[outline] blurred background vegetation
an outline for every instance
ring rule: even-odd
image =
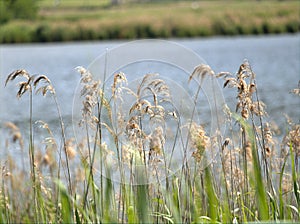
[[[0,23],[5,23],[9,21],[9,20],[18,19],[26,19],[26,20],[30,19],[34,19],[37,17],[38,9],[37,1],[35,0],[1,0],[0,3]]]
[[[194,37],[218,35],[238,35],[280,33],[295,33],[300,31],[300,1],[270,1],[230,0],[224,1],[180,0],[0,0],[0,43],[44,42],[116,39],[156,38],[185,37]]]

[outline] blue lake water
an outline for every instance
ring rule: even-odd
[[[171,40],[193,51],[205,60],[215,72],[227,71],[235,73],[244,59],[248,59],[256,76],[260,98],[267,106],[267,111],[269,115],[265,120],[274,121],[281,127],[285,128],[285,118],[282,114],[287,114],[295,121],[299,121],[300,115],[300,97],[290,94],[290,90],[296,88],[300,79],[300,33],[290,35],[248,36],[203,38],[189,39],[175,39]],[[25,69],[32,74],[44,74],[48,76],[55,87],[67,128],[71,128],[72,104],[74,92],[80,79],[79,75],[74,68],[78,66],[87,67],[98,56],[108,50],[123,44],[128,41],[103,41],[99,42],[87,42],[44,44],[0,45],[0,125],[7,121],[12,121],[21,126],[28,124],[28,96],[24,95],[20,100],[16,99],[17,89],[14,82],[4,88],[5,79],[10,72],[17,69]],[[57,123],[57,115],[54,103],[50,97],[44,99],[39,95],[34,100],[34,120],[41,119],[53,124]],[[224,94],[225,100],[230,104],[235,104],[236,91],[225,89]]]

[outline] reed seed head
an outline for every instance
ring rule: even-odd
[[[23,149],[24,145],[24,143],[22,135],[20,131],[19,127],[17,127],[14,123],[10,122],[6,122],[5,124],[4,122],[4,127],[8,129],[11,136],[11,139],[13,143],[19,142],[20,148]]]
[[[191,125],[190,132],[190,136],[191,148],[196,150],[192,153],[192,155],[198,163],[199,162],[201,161],[206,148],[209,142],[209,138],[207,137],[205,132],[202,126],[197,124],[193,122]]]
[[[75,141],[72,137],[70,140],[69,138],[66,142],[66,144],[65,149],[69,159],[71,160],[75,158],[76,154],[77,154],[75,149],[75,145],[74,141]]]
[[[205,64],[201,64],[196,67],[195,67],[193,72],[192,73],[189,78],[189,82],[194,78],[196,78],[200,80],[200,82],[201,84],[206,75],[208,75],[215,76],[215,72],[213,71],[209,65]]]
[[[292,147],[292,150],[297,154],[295,155],[300,156],[300,124],[293,124],[291,128],[286,135],[283,140],[283,142],[288,148],[291,147]]]
[[[26,77],[24,78],[28,81],[30,79],[30,75],[29,74],[26,70],[22,69],[21,70],[17,70],[9,74],[6,80],[5,85],[6,86],[9,81],[12,81],[18,77]]]
[[[255,75],[246,59],[240,66],[235,78],[231,74],[219,75],[216,76],[220,77],[224,76],[225,83],[223,87],[236,88],[238,92],[237,97],[238,101],[236,105],[236,112],[239,111],[241,116],[246,120],[253,114],[257,116],[262,116],[266,115],[264,102],[260,101],[253,101],[253,94],[256,92]]]
[[[248,162],[252,162],[252,145],[250,141],[247,141],[244,147],[245,153],[246,151],[247,160]]]
[[[163,149],[164,143],[165,145],[165,140],[163,128],[161,126],[157,126],[159,127],[156,127],[150,137],[150,146],[149,144],[150,151],[150,155],[156,154],[157,155],[161,155]]]
[[[47,76],[43,75],[41,75],[37,77],[33,83],[33,85],[36,89],[37,87],[40,83],[44,83],[46,84],[42,86],[36,90],[36,94],[41,93],[42,93],[43,97],[44,96],[49,92],[49,93],[54,95],[55,94],[55,90],[50,80]]]
[[[128,84],[126,76],[123,72],[119,72],[121,73],[116,73],[114,76],[114,80],[112,86],[111,85],[112,94],[115,98],[119,98],[122,99],[121,94],[122,96],[122,92],[123,86],[126,86]]]
[[[101,91],[100,84],[101,84],[100,80],[94,80],[92,75],[89,71],[84,68],[80,66],[79,66],[75,68],[81,75],[81,81],[80,81],[83,85],[82,89],[81,90],[81,96],[84,98],[82,102],[83,105],[82,110],[82,115],[83,119],[79,122],[79,126],[86,122],[91,125],[93,126],[96,120],[94,115],[93,114],[95,106],[102,100],[103,103],[103,95]]]

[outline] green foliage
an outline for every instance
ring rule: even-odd
[[[14,19],[23,19],[28,20],[35,19],[37,15],[38,10],[37,3],[38,0],[1,0],[0,3],[0,23],[4,23]]]
[[[296,155],[294,157],[293,147],[291,142],[290,145],[290,152],[291,158],[292,174],[293,185],[294,193],[296,200],[298,208],[298,214],[300,218],[299,207],[300,209],[300,191],[298,179],[298,173],[296,171],[295,161],[298,159]],[[296,150],[295,148],[294,150]]]
[[[59,188],[60,192],[61,208],[57,208],[57,209],[61,209],[61,214],[62,222],[65,223],[73,223],[73,214],[71,198],[67,191],[67,190],[63,184],[60,181],[57,183]]]
[[[281,219],[285,219],[284,206],[283,194],[282,189],[282,185],[283,175],[285,167],[287,160],[287,156],[286,159],[285,159],[281,169],[279,183],[279,218]]]
[[[213,223],[214,223],[217,221],[218,217],[218,199],[216,195],[214,186],[213,185],[213,177],[209,168],[208,166],[206,169],[205,167],[205,191],[208,199],[209,213],[208,215]]]
[[[15,43],[32,42],[33,40],[33,31],[32,27],[28,26],[23,26],[20,24],[4,24],[0,26],[0,42],[5,43]]]
[[[7,24],[16,28],[12,30],[20,29],[16,21],[21,22],[26,29],[25,38],[15,37],[20,35],[17,31],[4,34],[0,26],[0,35],[6,38],[1,38],[0,43],[33,42],[71,41],[84,40],[125,39],[149,38],[192,37],[218,35],[230,35],[282,33],[295,33],[300,31],[299,9],[300,5],[293,1],[269,1],[231,1],[227,3],[210,1],[203,3],[201,1],[193,3],[186,1],[127,1],[112,7],[109,0],[90,0],[86,1],[80,0],[0,0],[0,24]],[[34,32],[27,32],[30,28]]]
[[[256,195],[259,211],[260,220],[269,220],[269,207],[267,197],[267,193],[265,188],[263,179],[262,174],[262,170],[257,150],[255,142],[254,132],[251,126],[241,117],[239,115],[233,114],[235,118],[241,125],[245,130],[251,142],[251,150],[253,161],[253,175],[254,179],[251,180],[252,185],[256,192]]]
[[[1,0],[0,3],[0,24],[3,23],[8,22],[11,17],[11,15],[9,11],[7,9],[7,5],[6,1]]]

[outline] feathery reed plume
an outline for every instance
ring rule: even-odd
[[[23,70],[17,70],[9,74],[5,82],[5,87],[9,81],[12,81],[18,77],[25,77],[26,80],[29,80],[31,77],[27,71],[22,69]]]
[[[47,123],[41,120],[39,120],[35,122],[41,128],[46,130],[48,134],[48,136],[44,138],[45,139],[41,142],[45,145],[46,152],[42,157],[41,165],[49,166],[51,171],[56,167],[57,163],[56,161],[54,152],[57,150],[58,146],[55,138],[52,132]],[[61,161],[61,158],[60,159]]]
[[[83,104],[82,113],[83,120],[79,121],[81,126],[86,121],[89,125],[93,125],[98,119],[94,114],[94,109],[99,101],[99,97],[101,97],[100,80],[97,81],[93,79],[92,75],[89,71],[84,68],[80,66],[79,66],[75,68],[81,75],[81,79],[80,81],[83,85],[81,91],[81,96],[85,98],[84,99],[82,103]]]
[[[192,73],[189,78],[188,82],[189,82],[194,78],[196,78],[200,80],[200,84],[201,86],[202,82],[206,75],[208,75],[215,76],[215,72],[213,71],[209,65],[205,64],[201,64],[197,66]]]
[[[152,134],[150,136],[150,143],[149,147],[150,149],[149,154],[149,158],[154,155],[161,155],[165,142],[164,132],[162,127],[161,126],[157,126],[159,127],[156,127]]]
[[[193,122],[190,128],[190,138],[191,138],[190,142],[191,146],[190,147],[196,151],[193,151],[192,155],[198,163],[201,162],[202,159],[206,149],[209,143],[209,139],[206,135],[205,131],[202,126],[197,124]]]
[[[286,194],[292,191],[293,187],[293,185],[292,176],[288,174],[285,174],[282,179],[282,193],[285,194]]]
[[[146,153],[144,149],[147,143],[145,142],[149,141],[148,162],[153,161],[155,156],[163,155],[163,148],[165,143],[164,128],[166,116],[172,112],[166,111],[164,103],[170,102],[171,98],[170,91],[168,86],[163,79],[156,78],[160,74],[146,74],[141,81],[137,89],[137,92],[132,94],[136,97],[136,101],[133,105],[129,110],[130,119],[128,124],[126,127],[126,132],[132,134],[129,137],[130,141],[135,140],[134,141],[139,144],[135,144],[141,153],[143,152],[144,156],[143,161],[146,162]],[[154,129],[150,133],[146,134],[143,129],[148,129],[152,127]],[[146,123],[146,127],[141,125]],[[132,132],[134,135],[133,137]]]
[[[66,152],[68,156],[69,159],[71,160],[75,158],[76,154],[75,145],[75,141],[74,143],[75,139],[73,138],[71,138],[67,140],[66,143]]]
[[[128,122],[128,124],[126,126],[126,130],[125,130],[127,135],[129,139],[136,138],[139,132],[140,134],[141,132],[141,130],[138,124],[139,123],[138,118],[137,116],[132,116]]]
[[[8,130],[9,128],[9,132],[12,137],[12,141],[13,143],[18,142],[20,146],[21,149],[23,149],[24,145],[24,143],[21,132],[20,131],[19,127],[17,127],[14,123],[10,122],[6,122],[5,124],[4,122],[4,128],[5,126]]]
[[[5,82],[5,87],[8,83],[9,82],[14,80],[18,77],[24,77],[26,81],[21,81],[18,83],[19,87],[19,89],[17,93],[17,98],[19,98],[25,93],[29,90],[32,91],[31,86],[33,81],[35,77],[30,75],[26,70],[17,70],[9,74]]]
[[[121,98],[122,94],[123,84],[127,85],[128,82],[127,81],[126,75],[122,72],[121,72],[114,74],[114,80],[112,86],[111,85],[112,94],[114,98],[118,98],[123,99]]]
[[[56,94],[55,91],[54,87],[53,87],[51,82],[49,78],[48,77],[44,75],[41,75],[37,77],[33,83],[34,87],[37,88],[38,84],[42,82],[45,82],[45,85],[42,86],[36,90],[36,94],[38,94],[40,91],[44,97],[48,91],[49,92],[54,95]]]
[[[263,135],[262,137],[264,138],[265,142],[265,146],[264,148],[266,152],[266,156],[269,157],[271,157],[274,152],[275,143],[273,139],[273,136],[270,125],[269,123],[266,123],[264,127]]]
[[[154,74],[150,73],[151,74],[146,74],[143,78],[140,84],[139,83],[139,88],[137,90],[137,97],[141,98],[142,92],[146,87],[151,80],[152,79],[157,76],[158,76],[158,74]]]
[[[244,150],[246,154],[247,162],[248,163],[252,162],[252,143],[250,141],[246,141],[246,143],[244,145],[243,150]]]
[[[256,92],[255,75],[250,66],[249,62],[246,59],[240,66],[238,71],[236,77],[229,73],[221,73],[216,76],[220,77],[224,76],[225,81],[223,87],[237,88],[238,92],[237,98],[238,102],[236,106],[236,112],[240,111],[242,117],[247,120],[251,113],[257,116],[262,116],[266,115],[265,108],[265,104],[261,101],[253,101],[253,94]],[[249,84],[247,82],[249,78]]]
[[[141,114],[145,114],[148,113],[149,108],[153,107],[152,106],[151,103],[147,100],[143,99],[139,99],[136,103],[135,102],[131,108],[130,107],[129,113],[130,115],[134,113],[135,112],[141,112]]]
[[[169,100],[170,96],[170,92],[169,88],[165,82],[162,79],[154,78],[160,74],[155,73],[157,74],[146,74],[143,78],[139,86],[136,94],[139,99],[143,98],[142,97],[142,96],[146,96],[149,94],[153,96],[153,101],[155,106],[157,106],[160,102],[167,101]],[[160,100],[158,98],[159,96]]]
[[[288,147],[292,147],[292,149],[299,158],[300,154],[300,124],[293,124],[292,123],[291,128],[288,132],[284,137],[283,141],[284,145]]]

